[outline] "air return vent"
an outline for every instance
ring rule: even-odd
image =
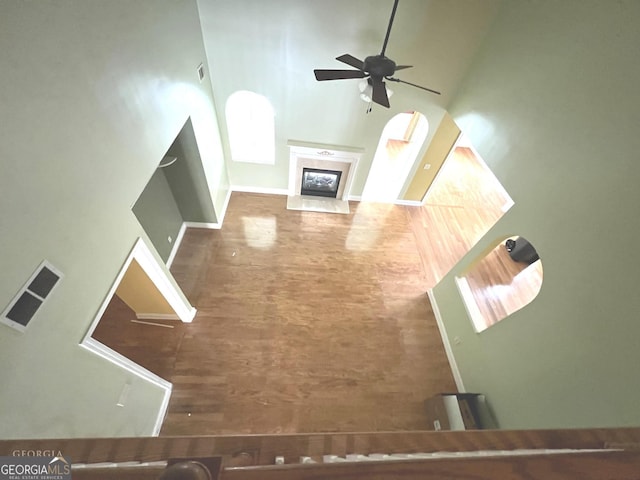
[[[20,331],[25,331],[27,326],[37,312],[42,306],[62,277],[62,273],[45,260],[43,261],[16,296],[10,303],[0,317],[0,321]]]
[[[197,72],[200,83],[201,82],[203,81],[205,77],[205,73],[204,66],[205,65],[201,64],[197,67]]]

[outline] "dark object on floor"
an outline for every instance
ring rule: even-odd
[[[525,263],[529,265],[533,263],[539,259],[539,256],[533,246],[523,237],[518,237],[515,239],[508,239],[505,244],[505,246],[511,257],[514,261]]]

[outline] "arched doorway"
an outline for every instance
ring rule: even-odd
[[[429,127],[426,117],[418,112],[404,112],[396,115],[388,122],[383,130],[362,195],[362,200],[375,202],[392,203],[396,201],[419,152],[427,136]]]

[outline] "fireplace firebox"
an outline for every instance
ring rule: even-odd
[[[342,172],[334,170],[328,170],[308,168],[303,168],[301,190],[300,194],[305,195],[320,196],[324,197],[337,198],[338,188]]]

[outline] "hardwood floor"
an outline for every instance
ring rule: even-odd
[[[471,293],[476,304],[484,325],[489,327],[530,303],[537,295],[541,288],[543,276],[542,261],[538,260],[530,265],[513,261],[510,257],[503,243],[501,243],[469,271],[466,277]]]
[[[419,248],[429,287],[434,287],[469,250],[498,220],[503,214],[511,200],[505,193],[490,170],[478,160],[469,148],[457,147],[446,161],[427,195],[425,205],[421,208],[407,208],[412,219],[411,226],[420,244]]]
[[[435,285],[500,216],[505,200],[483,186],[484,178],[466,149],[460,149],[448,160],[424,207],[352,202],[350,215],[286,210],[286,197],[240,193],[233,193],[222,230],[188,229],[172,266],[173,275],[198,312],[192,324],[169,323],[172,329],[129,322],[133,315],[116,296],[93,337],[173,383],[173,393],[161,435],[184,435],[416,430],[428,428],[422,402],[437,392],[456,390],[426,291]]]
[[[503,214],[511,200],[504,192],[491,172],[476,159],[471,149],[458,146],[446,163],[428,195],[425,207],[412,212],[426,228],[424,234],[428,239],[422,252],[438,252],[438,261],[424,263],[435,285],[489,229]],[[525,269],[526,265],[512,261],[502,243],[480,261],[466,277],[471,292],[485,325],[490,326],[526,305],[535,298],[540,289],[542,281],[542,263],[538,261]],[[433,255],[426,255],[430,260]]]
[[[147,323],[137,323],[130,321],[136,319],[136,313],[116,295],[114,295],[92,335],[93,338],[104,344],[109,346],[121,354],[159,376],[165,379],[172,374],[176,356],[185,326],[182,322],[174,321],[150,320],[149,323],[165,324],[167,327],[161,327]]]
[[[482,189],[483,174],[463,149],[448,160],[424,207],[352,202],[350,215],[292,211],[286,209],[286,197],[240,193],[233,193],[222,230],[188,229],[172,267],[173,275],[198,312],[192,324],[173,323],[174,329],[132,324],[124,313],[128,329],[118,336],[118,322],[112,325],[101,341],[173,383],[173,393],[161,435],[185,435],[417,430],[428,428],[423,401],[437,392],[456,390],[426,291],[436,284],[501,215],[504,201],[488,191],[470,194],[466,189]],[[460,184],[461,175],[469,184]]]
[[[426,293],[427,283],[406,207],[352,202],[350,215],[327,214],[286,210],[286,197],[236,193],[232,195],[223,230],[188,230],[171,271],[199,313],[191,325],[187,325],[170,379],[174,390],[162,434],[251,433],[406,430],[427,429],[423,400],[440,391],[456,389]]]

